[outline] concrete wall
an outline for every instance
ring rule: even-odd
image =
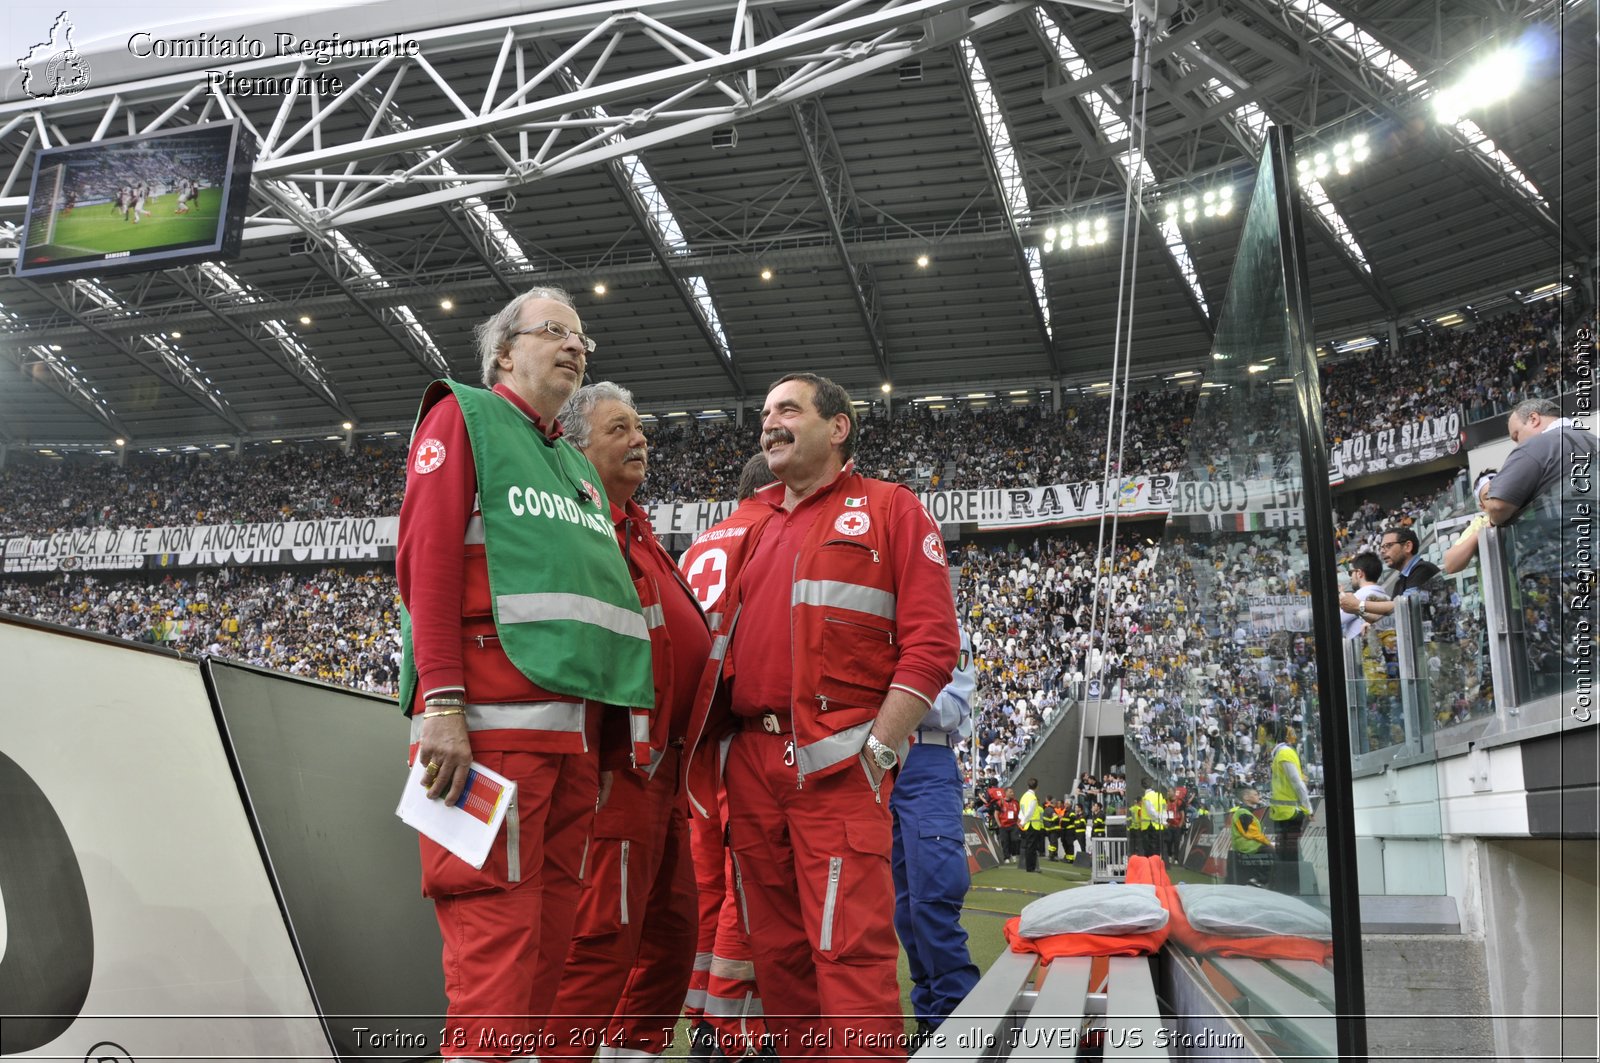
[[[1600,896],[1600,844],[1593,840],[1487,839],[1477,842],[1491,1010],[1495,1015],[1495,1054],[1499,1059],[1594,1060],[1600,1053],[1596,1015],[1600,984],[1597,974],[1596,943],[1600,930],[1596,899]]]

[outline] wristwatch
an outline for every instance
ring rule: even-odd
[[[892,769],[898,764],[898,755],[896,751],[879,740],[876,736],[869,734],[864,749],[866,753],[877,765],[881,769],[885,771]]]

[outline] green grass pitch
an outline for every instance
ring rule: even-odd
[[[171,193],[156,197],[147,203],[150,215],[141,215],[138,224],[126,219],[113,203],[77,206],[69,213],[58,216],[52,242],[27,250],[29,262],[61,261],[125,251],[137,251],[174,245],[210,243],[214,237],[221,208],[221,190],[207,187],[185,215],[176,213],[177,193]]]

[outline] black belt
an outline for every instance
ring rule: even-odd
[[[741,717],[742,730],[773,734],[789,734],[793,732],[791,715],[772,712],[765,712],[758,715]]]

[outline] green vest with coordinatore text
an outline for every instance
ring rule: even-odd
[[[546,690],[620,706],[651,708],[654,702],[650,643],[638,596],[616,540],[607,500],[593,464],[566,440],[550,440],[513,403],[490,391],[449,381],[436,381],[424,396],[417,424],[448,387],[462,409],[476,468],[490,594],[497,632],[506,657],[531,681]],[[409,617],[403,611],[403,656],[400,704],[410,710],[416,681]]]

